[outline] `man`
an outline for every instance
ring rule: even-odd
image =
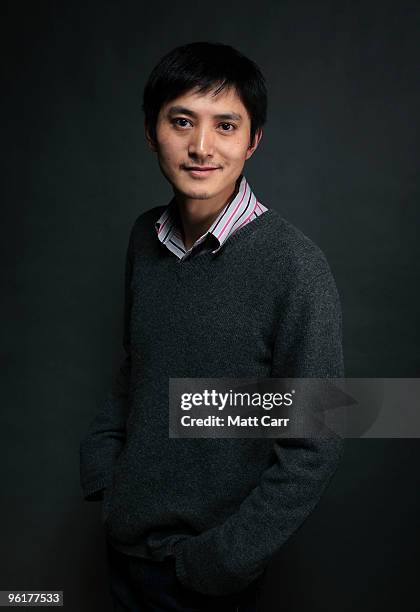
[[[152,71],[144,92],[146,139],[175,195],[168,205],[151,208],[137,218],[131,231],[126,262],[124,347],[127,355],[102,411],[93,421],[81,444],[81,479],[85,500],[103,499],[103,518],[106,528],[112,593],[117,610],[255,610],[258,591],[269,560],[312,512],[335,470],[342,450],[339,439],[229,439],[223,438],[175,439],[168,435],[168,387],[170,378],[325,377],[343,377],[340,304],[335,284],[324,255],[306,236],[257,199],[243,173],[244,165],[259,145],[266,116],[266,88],[259,68],[251,61],[228,45],[199,42],[180,47],[167,54]]]

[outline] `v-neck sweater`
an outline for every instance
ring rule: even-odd
[[[177,576],[184,585],[203,593],[218,595],[242,590],[263,571],[270,559],[313,511],[336,468],[342,451],[341,439],[170,438],[168,407],[169,378],[340,377],[344,375],[341,336],[341,309],[336,285],[324,254],[313,242],[272,208],[233,234],[216,253],[209,251],[181,262],[158,240],[153,225],[165,207],[156,207],[138,216],[131,230],[126,260],[124,347],[127,353],[103,408],[90,425],[80,447],[82,487],[85,499],[100,499],[105,488],[105,528],[110,543],[124,553],[160,560],[169,555],[175,555]]]

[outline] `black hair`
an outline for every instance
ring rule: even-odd
[[[250,115],[250,143],[253,144],[256,131],[266,123],[267,105],[267,93],[265,80],[258,66],[251,60],[229,45],[204,41],[195,42],[175,48],[164,56],[153,69],[144,88],[142,109],[145,115],[145,120],[153,140],[156,141],[156,125],[161,106],[192,89],[198,89],[198,93],[206,93],[214,89],[214,96],[226,87],[233,87]]]

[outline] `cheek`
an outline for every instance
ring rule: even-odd
[[[173,138],[163,135],[159,140],[159,149],[161,156],[167,159],[175,159],[182,155],[182,143]]]
[[[246,152],[243,148],[244,147],[238,147],[234,148],[232,147],[230,151],[226,156],[226,158],[230,163],[231,164],[236,166],[244,163]]]
[[[233,161],[242,161],[245,157],[247,152],[248,142],[241,138],[233,138],[228,141],[230,142],[223,143],[223,147],[221,144],[220,150],[227,158]]]

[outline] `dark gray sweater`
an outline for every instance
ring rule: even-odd
[[[189,588],[208,594],[223,594],[240,590],[259,575],[274,554],[312,512],[338,464],[343,444],[339,439],[221,439],[184,439],[168,438],[168,383],[170,377],[235,378],[270,377],[340,377],[344,375],[341,339],[341,312],[336,286],[323,253],[307,237],[271,209],[230,237],[216,255],[208,252],[182,263],[158,241],[153,224],[165,207],[157,207],[138,216],[131,231],[126,260],[125,359],[101,412],[95,417],[80,445],[81,481],[85,500],[101,499],[105,487],[106,535],[115,547],[130,554],[159,559],[174,553],[178,578]]]

